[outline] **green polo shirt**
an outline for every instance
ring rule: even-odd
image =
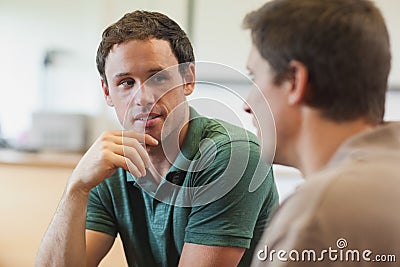
[[[278,195],[270,166],[260,162],[259,147],[255,136],[245,130],[225,122],[200,116],[191,108],[188,132],[181,150],[169,171],[160,184],[155,184],[149,176],[137,178],[122,169],[91,190],[88,207],[86,228],[115,236],[120,235],[129,266],[178,266],[184,243],[191,243],[215,246],[243,247],[247,249],[239,266],[249,266],[253,252],[273,211],[278,203]],[[248,188],[252,180],[263,181],[255,191]]]

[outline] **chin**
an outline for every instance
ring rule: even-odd
[[[161,140],[161,133],[159,129],[152,127],[147,127],[144,129],[144,133],[145,133],[151,136],[159,141]]]

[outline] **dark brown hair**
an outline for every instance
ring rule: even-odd
[[[274,69],[276,76],[275,82],[278,84],[288,77],[289,72],[288,65],[291,60],[296,60],[301,62],[307,67],[309,79],[305,103],[310,106],[320,109],[323,116],[336,121],[346,121],[358,118],[364,118],[373,123],[379,123],[383,121],[386,91],[391,58],[388,32],[383,18],[380,12],[370,0],[303,0],[299,1],[285,0],[276,0],[267,3],[259,9],[248,14],[244,20],[244,27],[251,30],[253,42],[262,55]]]
[[[98,70],[101,76],[107,84],[105,72],[105,65],[106,59],[110,51],[115,44],[119,44],[131,40],[146,40],[152,38],[154,38],[168,41],[171,47],[173,53],[177,59],[179,64],[179,69],[182,75],[186,72],[187,64],[180,64],[183,63],[189,63],[195,60],[192,46],[186,34],[177,23],[165,15],[157,12],[153,12],[138,10],[124,15],[121,19],[104,30],[100,44],[97,51],[96,61]]]

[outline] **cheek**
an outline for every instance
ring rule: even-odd
[[[125,118],[127,117],[127,111],[126,113],[127,108],[119,108],[115,107],[117,115],[118,118],[121,123],[125,120],[129,118]]]
[[[166,94],[161,97],[157,103],[157,105],[164,106],[168,114],[171,114],[171,112],[175,115],[179,113],[178,111],[180,109],[183,107],[182,103],[184,103],[185,99],[183,92],[180,88],[176,88],[176,89],[170,91]],[[177,108],[179,109],[176,111],[173,111]]]
[[[270,95],[268,94],[271,93],[266,90],[257,89],[256,93],[254,94],[252,98],[251,107],[256,114],[257,118],[260,120],[265,120],[271,112],[270,109],[272,109],[271,104],[273,105],[274,104]]]
[[[261,88],[260,86],[260,90],[257,90],[257,94],[254,95],[255,99],[254,97],[252,108],[255,114],[255,116],[258,121],[258,127],[260,136],[263,140],[267,139],[267,141],[275,139],[275,121],[280,111],[279,99],[274,95],[276,88],[267,87]]]
[[[125,120],[129,120],[129,114],[128,109],[131,110],[134,106],[133,101],[130,101],[131,97],[127,96],[122,97],[122,96],[113,94],[115,95],[110,95],[113,102],[114,107],[117,117],[122,125]]]

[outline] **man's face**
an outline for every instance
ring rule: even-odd
[[[271,158],[273,157],[275,140],[270,140],[275,138],[275,129],[276,131],[276,147],[275,156],[273,160],[276,163],[285,164],[286,160],[285,151],[287,147],[287,136],[290,131],[290,124],[291,116],[288,111],[287,102],[287,95],[289,83],[285,81],[278,85],[274,82],[275,74],[268,61],[263,58],[254,44],[249,55],[247,67],[254,82],[258,86],[252,88],[247,99],[247,105],[244,110],[253,114],[253,122],[258,131],[257,134],[262,146],[261,154],[264,161],[271,162]],[[271,117],[271,112],[273,117]]]
[[[110,106],[114,106],[119,120],[125,129],[135,130],[139,132],[144,132],[161,141],[161,131],[165,138],[175,131],[179,131],[185,122],[186,110],[187,105],[185,96],[192,92],[194,84],[190,83],[185,84],[184,79],[179,72],[177,59],[173,53],[168,42],[164,40],[154,39],[148,40],[133,40],[115,45],[114,46],[107,57],[105,67],[105,72],[107,79],[107,86],[103,81],[102,85],[106,98],[107,102]],[[187,75],[193,75],[190,79],[194,80],[194,71],[194,67],[190,67]],[[174,116],[168,119],[168,125],[164,124],[168,116]],[[176,111],[172,112],[175,108],[179,108]]]

